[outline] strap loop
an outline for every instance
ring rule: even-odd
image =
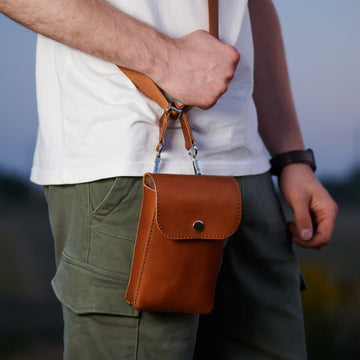
[[[183,113],[183,108],[179,108],[173,103],[169,103],[169,104],[166,110],[166,114],[170,113],[170,117],[172,118],[176,118],[176,120],[180,119]]]

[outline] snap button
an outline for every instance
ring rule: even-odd
[[[204,229],[204,223],[202,221],[198,220],[199,221],[194,222],[193,227],[194,230],[199,233],[203,231]]]

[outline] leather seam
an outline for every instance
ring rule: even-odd
[[[146,247],[145,252],[144,258],[142,262],[142,266],[138,282],[137,286],[137,290],[136,295],[134,301],[134,307],[137,307],[137,299],[138,299],[143,275],[145,267],[147,256],[149,252],[152,234],[153,232],[155,221],[155,213],[153,213],[153,218],[149,234]]]

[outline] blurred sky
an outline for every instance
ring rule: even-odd
[[[293,93],[306,146],[314,148],[318,164],[318,174],[323,177],[340,177],[345,175],[356,165],[360,166],[360,10],[360,0],[304,0],[300,1],[274,0],[282,26]],[[29,177],[37,129],[37,119],[35,85],[35,57],[36,37],[34,33],[23,28],[0,14],[0,168]]]

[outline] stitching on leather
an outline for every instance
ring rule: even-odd
[[[238,218],[236,226],[236,230],[238,228],[241,222],[242,218],[242,198],[240,188],[240,186],[234,176],[233,178],[233,182],[236,187],[238,195]]]
[[[191,135],[189,134],[192,134],[188,119],[186,118],[188,120],[184,120],[184,117],[187,115],[185,114],[181,117],[180,121],[181,120],[182,127],[184,127],[186,131],[186,133],[184,133],[184,136],[185,142],[187,146],[191,145],[191,146],[193,145],[191,139]]]
[[[236,191],[238,195],[238,214],[236,222],[233,228],[227,233],[219,235],[212,235],[212,234],[204,236],[198,235],[191,235],[191,236],[187,234],[183,235],[172,235],[165,231],[161,224],[160,219],[160,186],[156,178],[152,178],[156,185],[156,190],[157,212],[157,223],[162,233],[168,237],[172,239],[224,239],[232,235],[236,231],[240,224],[241,220],[241,195],[238,183],[234,177],[232,177],[232,184],[236,187]],[[192,175],[195,176],[197,175]]]
[[[150,248],[150,244],[154,226],[155,220],[155,213],[153,213],[153,218],[147,243],[141,271],[137,287],[137,292],[134,300],[134,304],[135,308],[137,305],[137,301],[139,294],[140,289],[145,266],[148,253]]]

